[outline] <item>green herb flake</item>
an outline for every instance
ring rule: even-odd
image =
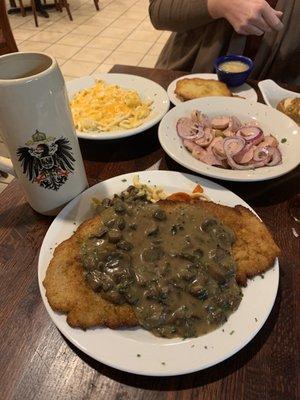
[[[196,346],[193,344],[192,343],[191,348],[194,348]]]
[[[135,356],[140,357],[141,357],[141,353],[140,355],[139,353]]]
[[[222,332],[225,332],[224,328],[223,330],[222,328]]]
[[[260,275],[261,279],[264,279],[265,278],[264,274],[262,274]]]
[[[204,346],[205,349],[207,349],[207,346]]]
[[[165,362],[161,362],[162,365],[166,365],[166,363]]]
[[[233,329],[230,333],[231,336],[235,331]]]
[[[254,317],[256,323],[258,320],[255,316],[255,319]]]
[[[123,182],[127,182],[127,179],[123,178],[125,179],[120,180]]]
[[[281,143],[283,143],[287,142],[287,138],[282,138],[281,141]]]

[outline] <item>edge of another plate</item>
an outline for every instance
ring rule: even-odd
[[[167,93],[171,102],[176,106],[183,103],[184,102],[179,99],[178,99],[174,91],[175,91],[177,81],[178,81],[185,78],[194,78],[211,79],[218,80],[217,74],[211,73],[194,73],[196,74],[191,74],[185,75],[174,80],[170,83],[167,89]],[[230,88],[230,89],[234,94],[238,95],[242,92],[247,92],[251,94],[245,98],[246,100],[253,101],[257,102],[258,98],[256,91],[249,85],[249,84],[245,83],[244,84],[236,88]]]
[[[159,84],[149,79],[135,75],[116,73],[99,73],[74,79],[66,82],[66,87],[69,99],[75,94],[69,95],[69,91],[72,90],[72,86],[85,80],[96,79],[101,79],[111,81],[108,83],[114,83],[112,78],[120,79],[118,77],[127,78],[130,80],[137,80],[146,84],[150,84],[159,93],[163,100],[159,103],[165,107],[161,107],[160,112],[156,116],[151,118],[151,112],[149,117],[138,127],[122,131],[102,132],[93,133],[91,132],[84,132],[76,130],[76,134],[78,138],[90,140],[107,140],[120,139],[133,136],[151,128],[160,121],[170,108],[170,102],[166,90]],[[114,82],[119,85],[125,85],[122,83]],[[83,90],[82,88],[76,91]]]

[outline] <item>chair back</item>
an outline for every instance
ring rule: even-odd
[[[3,55],[8,53],[17,52],[18,50],[15,40],[13,36],[8,17],[6,9],[5,0],[0,0],[0,55]]]

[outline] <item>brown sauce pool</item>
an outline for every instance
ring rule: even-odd
[[[158,336],[170,337],[195,337],[211,331],[225,322],[230,314],[238,308],[242,297],[241,290],[235,281],[235,263],[230,253],[231,247],[235,240],[233,232],[216,219],[203,214],[200,206],[184,203],[168,207],[162,205],[149,203],[142,198],[136,198],[138,190],[130,186],[125,192],[111,200],[105,198],[100,208],[103,225],[98,234],[87,239],[82,247],[82,257],[87,281],[90,287],[104,298],[116,304],[130,303],[141,326]]]

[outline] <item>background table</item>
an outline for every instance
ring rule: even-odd
[[[164,378],[151,378],[120,372],[95,361],[78,350],[63,337],[51,321],[43,305],[38,288],[37,267],[39,248],[52,219],[37,214],[29,206],[17,181],[13,181],[0,196],[0,400],[15,399],[52,399],[147,400],[175,400],[266,399],[295,400],[300,398],[299,378],[300,374],[299,346],[300,340],[300,290],[299,239],[291,233],[294,226],[300,234],[300,228],[289,214],[289,201],[299,190],[299,168],[281,178],[261,183],[241,183],[219,182],[246,200],[258,213],[272,232],[282,251],[280,259],[280,287],[274,307],[265,325],[256,337],[241,351],[221,364],[203,371],[178,377]],[[161,159],[160,168],[188,172],[164,154],[158,143],[156,126],[147,132],[131,138],[108,142],[80,141],[90,185],[119,174],[146,169]],[[152,79],[166,88],[171,81],[185,73],[115,65],[113,72],[132,73]]]

